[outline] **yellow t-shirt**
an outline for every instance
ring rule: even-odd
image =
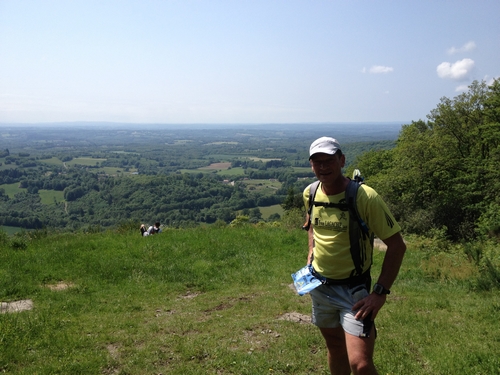
[[[350,277],[351,272],[355,269],[350,250],[349,231],[349,212],[332,207],[323,207],[314,205],[311,218],[315,242],[313,268],[325,277],[333,279],[344,279]],[[375,190],[366,185],[360,185],[357,196],[357,205],[360,216],[365,222],[372,233],[383,240],[402,230],[382,199]],[[345,198],[345,192],[332,196],[328,196],[322,192],[320,183],[314,200],[318,202],[325,202],[338,203]],[[373,248],[368,237],[364,246],[366,250],[363,258],[363,272],[367,271],[372,263]],[[303,192],[304,203],[307,211],[309,200],[309,186]]]

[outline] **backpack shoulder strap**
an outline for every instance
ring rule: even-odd
[[[314,204],[314,200],[320,181],[318,180],[309,185],[309,194],[308,205],[306,221],[302,228],[303,229],[307,231],[310,229],[311,223],[311,217]]]
[[[351,180],[346,188],[345,197],[348,206],[349,214],[349,234],[351,255],[355,266],[355,271],[356,275],[361,275],[363,272],[363,264],[366,257],[365,244],[364,240],[368,237],[370,237],[369,229],[367,225],[361,217],[358,210],[357,203],[357,194],[361,184],[357,181]]]
[[[357,193],[362,182],[354,181],[356,180],[351,180],[348,185],[345,192],[345,196],[346,202],[348,206],[349,214],[354,218],[355,218],[361,229],[364,234],[368,235],[369,229],[366,223],[362,219],[359,213],[357,205]]]

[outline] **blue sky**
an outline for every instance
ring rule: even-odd
[[[409,1],[229,0],[184,1],[38,0],[0,0],[0,123],[83,121],[100,121],[140,123],[229,123],[380,122],[423,120],[443,97],[452,98],[464,91],[473,80],[490,80],[500,76],[500,0]]]

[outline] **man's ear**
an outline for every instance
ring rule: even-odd
[[[342,153],[340,161],[341,167],[342,168],[344,168],[345,164],[345,155],[343,154]]]

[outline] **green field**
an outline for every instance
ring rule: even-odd
[[[276,213],[280,215],[281,216],[283,216],[284,212],[283,207],[282,209],[281,205],[277,204],[278,205],[274,205],[266,207],[259,207],[260,210],[262,214],[262,217],[265,219],[269,218],[269,216]]]
[[[4,164],[3,162],[1,166],[0,164],[0,170],[3,170],[14,169],[18,167],[14,164]]]
[[[48,190],[40,189],[38,193],[41,199],[41,202],[48,205],[57,203],[65,201],[64,200],[64,192],[62,191]]]
[[[244,176],[245,174],[244,168],[238,167],[228,169],[220,170],[217,173],[218,175],[230,177],[237,177]]]
[[[244,180],[244,182],[247,187],[247,189],[252,190],[258,191],[265,194],[273,194],[283,185],[278,180],[272,179],[256,179],[252,180]]]
[[[68,162],[65,163],[69,166],[79,165],[88,166],[95,166],[102,162],[108,160],[106,159],[99,158],[83,157],[78,157],[80,158],[75,158]]]
[[[44,204],[54,204],[54,201],[59,202],[64,201],[64,195],[63,191],[48,190],[40,189],[38,193],[41,198],[41,202]],[[19,183],[14,183],[12,184],[6,184],[0,185],[0,188],[4,189],[6,194],[10,198],[14,198],[15,194],[27,190],[24,188],[19,188]]]
[[[11,235],[12,235],[16,233],[21,232],[24,230],[18,227],[4,226],[0,226],[0,231],[4,231],[6,234]]]
[[[235,177],[244,176],[244,169],[240,167],[234,167],[236,168],[222,169],[211,169],[207,168],[191,169],[180,169],[179,172],[182,173],[214,173],[221,176],[231,178],[231,177]]]
[[[15,194],[20,193],[18,192],[26,191],[26,189],[24,188],[19,188],[19,182],[15,182],[17,183],[8,184],[4,184],[0,185],[0,188],[2,188],[5,190],[5,194],[10,198],[14,198]]]
[[[56,157],[53,157],[49,159],[41,159],[40,161],[47,164],[52,165],[63,165],[63,163],[60,159]]]
[[[295,375],[328,374],[325,345],[318,329],[308,322],[311,310],[309,296],[300,297],[292,290],[290,274],[304,265],[307,251],[307,235],[299,229],[253,226],[172,230],[165,228],[163,234],[142,238],[133,224],[114,232],[87,234],[53,234],[35,231],[0,241],[0,300],[5,304],[20,301],[32,301],[32,310],[0,314],[0,372],[11,374],[169,374],[189,375],[210,374],[291,374]],[[431,243],[422,244],[409,238],[407,254],[400,275],[377,318],[378,337],[374,359],[380,374],[445,375],[499,374],[500,370],[499,319],[500,291],[480,289],[481,272],[462,251],[439,252]],[[375,251],[373,276],[378,274],[384,253]]]

